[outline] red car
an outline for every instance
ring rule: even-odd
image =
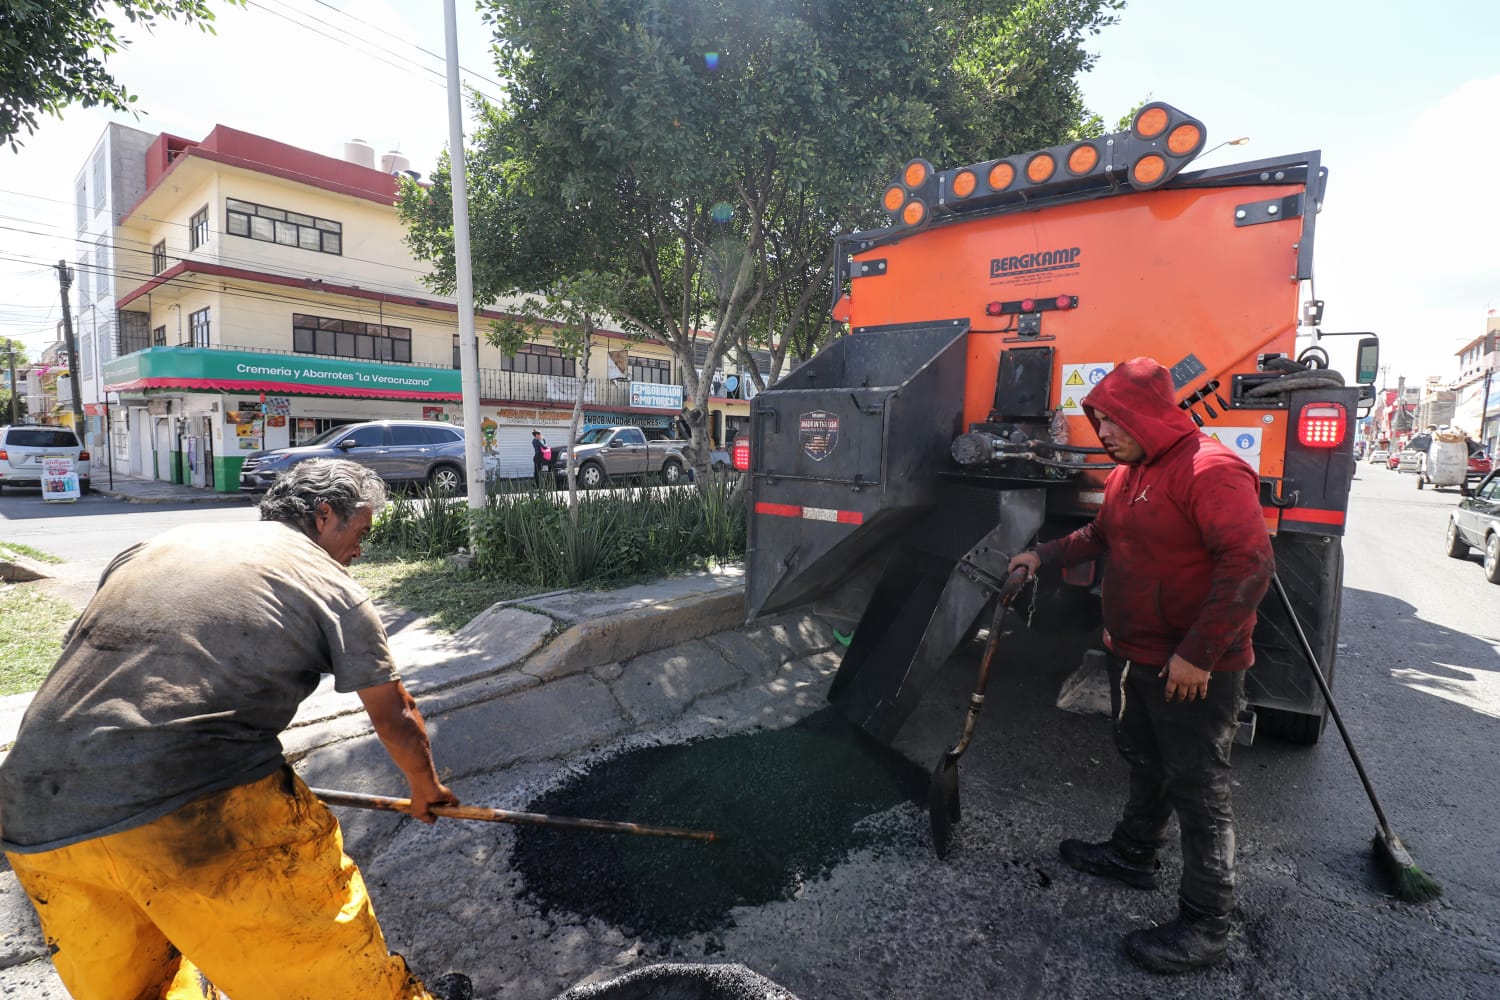
[[[1492,470],[1492,460],[1482,451],[1477,450],[1468,456],[1467,478],[1476,479],[1482,478]]]

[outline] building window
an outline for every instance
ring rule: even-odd
[[[78,181],[76,195],[76,214],[77,229],[81,234],[86,228],[89,216],[87,194],[87,186],[86,179],[81,176]]]
[[[205,307],[190,314],[189,321],[191,342],[193,346],[202,347],[208,347],[210,330],[209,308]]]
[[[412,361],[410,328],[399,327],[301,314],[293,314],[293,348],[294,352],[379,361],[408,362]]]
[[[226,230],[229,234],[324,253],[341,254],[342,229],[341,223],[304,214],[233,199],[226,199]]]
[[[196,249],[206,244],[209,238],[208,209],[206,205],[191,216],[189,225],[190,233],[190,249]]]
[[[96,243],[94,255],[95,281],[96,299],[105,299],[110,297],[112,291],[108,252],[108,238],[102,238]]]
[[[461,338],[459,334],[454,334],[452,338],[452,368],[455,370],[461,370]]]
[[[116,356],[121,356],[151,347],[151,332],[149,328],[149,314],[134,310],[120,310],[117,317],[117,339],[115,345]],[[165,342],[165,327],[161,327],[156,332],[161,336],[160,345]]]
[[[671,363],[669,359],[629,356],[629,375],[631,381],[664,384],[672,384],[671,377]]]
[[[154,245],[152,249],[152,274],[160,274],[167,266],[167,256],[165,239]]]
[[[152,331],[152,346],[165,346],[166,342],[166,327],[165,325],[156,327]]]
[[[93,208],[96,213],[104,207],[106,198],[106,153],[102,148],[93,161]]]
[[[546,375],[576,377],[576,361],[563,355],[562,351],[550,345],[529,343],[524,345],[512,356],[502,356],[501,363],[502,370]]]

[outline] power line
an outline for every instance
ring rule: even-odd
[[[381,34],[413,47],[446,65],[446,57],[371,23],[329,3],[324,0],[312,0],[317,4],[367,27]],[[473,70],[468,69],[460,65],[460,71],[483,80],[503,90],[505,86],[497,80]]]
[[[346,37],[328,33],[278,10],[274,10],[258,0],[248,0],[249,5],[336,43],[349,47],[398,70],[409,73],[411,67],[431,75],[436,79],[426,81],[442,88],[446,88],[446,77],[445,73],[424,65],[382,46],[376,46],[367,39],[362,39],[369,48],[357,45]],[[492,95],[473,86],[475,91],[494,103],[505,103]],[[323,24],[329,23],[295,8],[289,8],[303,16]],[[399,62],[380,57],[377,52],[387,54]],[[338,27],[327,25],[337,31]]]
[[[242,258],[219,254],[208,262],[241,266],[279,277],[306,278],[341,283],[355,283],[345,275],[313,273],[305,269],[269,263],[260,258]],[[87,251],[103,246],[115,253],[153,255],[154,246],[144,241],[125,238],[126,242],[136,245],[128,246],[109,240],[92,240],[81,237],[58,236],[0,224],[0,231],[13,231],[41,238],[81,244]],[[386,294],[399,295],[430,295],[435,293],[408,285],[387,284],[363,278],[360,287]],[[198,259],[177,255],[168,255],[172,261],[186,261]],[[8,218],[0,214],[0,219]]]
[[[427,274],[426,269],[383,261],[368,259],[340,253],[337,256],[344,260],[361,262],[417,274]],[[171,219],[166,219],[138,213],[121,217],[146,222],[175,226],[181,229],[192,229],[191,225]],[[71,232],[71,228],[54,223],[45,223],[0,213],[0,218],[12,221],[22,221],[44,226],[58,233]],[[10,194],[71,205],[75,203],[59,199],[46,198],[39,195],[28,195],[24,193],[0,190],[0,194]],[[220,236],[239,236],[216,228],[209,228],[207,232]],[[82,243],[91,243],[98,242],[85,240],[82,236],[70,237],[55,236],[49,238],[63,238]],[[127,238],[131,242],[139,243],[143,246],[151,246],[146,241]],[[49,234],[35,233],[32,235],[49,236]]]
[[[192,291],[198,291],[235,298],[297,306],[304,309],[315,306],[316,302],[286,294],[250,289],[230,289],[222,286],[223,282],[231,280],[255,281],[257,279],[207,275],[195,276],[181,274],[169,280],[171,284]],[[341,310],[357,314],[361,317],[380,317],[383,326],[387,310],[434,308],[417,306],[397,302],[365,304],[369,301],[347,295],[356,304],[336,306]],[[118,268],[100,268],[88,262],[77,262],[69,265],[86,275],[107,275],[111,277],[135,280],[150,280],[155,275]],[[0,252],[0,259],[21,263],[34,263],[40,258],[13,255],[13,250],[10,256]],[[344,293],[307,289],[308,293],[315,296],[341,295]]]

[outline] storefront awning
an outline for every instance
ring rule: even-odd
[[[459,370],[398,365],[311,356],[272,354],[206,348],[156,347],[134,353],[107,363],[103,373],[106,392],[189,391],[249,392],[350,398],[456,402],[462,399]]]

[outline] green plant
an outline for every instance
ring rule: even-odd
[[[374,524],[368,538],[369,544],[376,550],[385,549],[404,556],[441,556],[453,553],[468,545],[469,511],[462,499],[454,499],[427,486],[416,492],[395,494]]]
[[[52,667],[61,651],[63,633],[77,614],[72,607],[43,593],[26,584],[0,584],[0,695],[18,694],[35,690]]]

